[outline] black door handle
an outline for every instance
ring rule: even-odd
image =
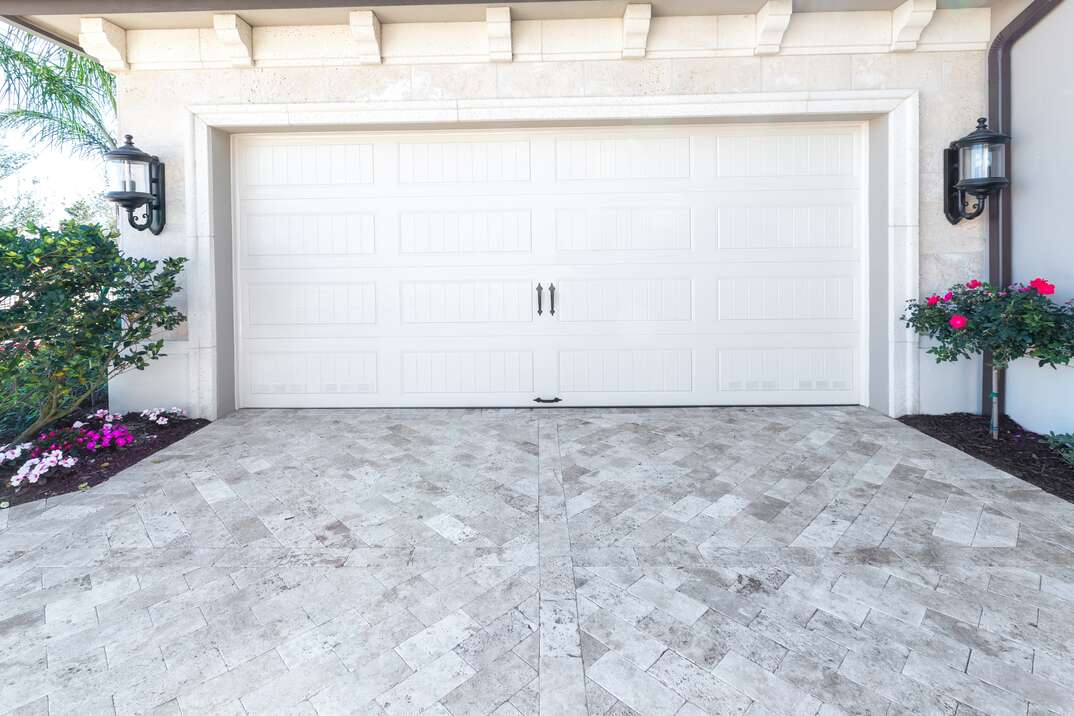
[[[550,284],[549,288],[550,298],[550,314],[554,316],[556,312],[555,307],[555,294],[556,290],[554,284]]]
[[[543,287],[539,282],[536,287],[537,297],[537,314],[540,316],[543,312],[542,306],[543,296]]]
[[[560,397],[556,397],[551,399],[541,398],[539,397],[534,399],[534,402],[539,403],[556,403],[561,402],[562,399]]]

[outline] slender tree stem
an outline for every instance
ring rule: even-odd
[[[992,439],[998,441],[999,437],[999,424],[1000,420],[999,411],[999,380],[1000,372],[998,368],[993,367],[992,372],[991,411],[990,434]]]

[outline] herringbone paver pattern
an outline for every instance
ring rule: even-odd
[[[1074,507],[875,413],[855,408],[495,411],[244,411],[220,421],[90,491],[0,512],[0,713],[323,714],[736,714],[755,716],[862,714],[1074,714]]]

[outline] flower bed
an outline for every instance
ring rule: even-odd
[[[103,409],[79,419],[53,426],[41,433],[32,441],[12,446],[0,453],[0,507],[28,502],[91,487],[204,426],[208,421],[187,418],[178,408],[167,410],[148,410],[141,413],[112,414]]]
[[[1006,415],[1001,418],[998,439],[991,439],[989,417],[966,413],[954,413],[942,415],[916,415],[901,417],[900,421],[924,433],[1069,502],[1074,502],[1074,466],[1065,461],[1060,451],[1050,444],[1047,437],[1024,429]]]

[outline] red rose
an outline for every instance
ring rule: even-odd
[[[973,279],[965,284],[966,288],[970,289],[974,289],[978,288],[983,285],[979,280]]]
[[[1038,293],[1042,295],[1051,295],[1055,293],[1055,285],[1039,277],[1029,283],[1029,286],[1037,290]]]
[[[953,314],[949,320],[949,325],[956,330],[960,330],[966,327],[967,323],[967,320],[965,316],[958,314]]]
[[[936,295],[932,295],[927,298],[927,304],[930,306],[935,306],[940,301],[940,297]]]

